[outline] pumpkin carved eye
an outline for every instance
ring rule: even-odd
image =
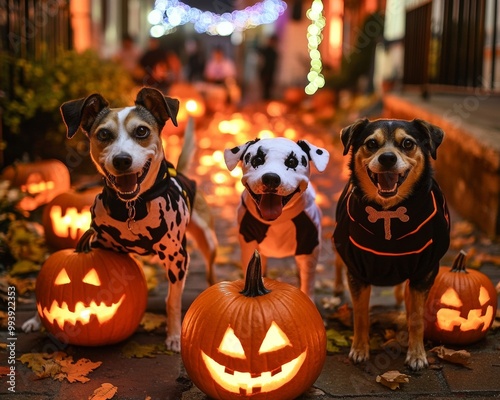
[[[448,288],[442,296],[441,301],[444,305],[458,308],[463,306],[463,304],[459,297],[458,293],[452,288]]]
[[[285,333],[281,330],[277,324],[273,321],[261,345],[258,353],[260,354],[269,352],[276,351],[287,346],[292,346],[288,338]]]
[[[245,359],[246,358],[244,350],[240,341],[235,334],[233,329],[229,326],[226,331],[220,345],[218,349],[221,353],[237,358]]]
[[[63,268],[59,273],[56,278],[54,282],[55,285],[64,285],[70,283],[71,283],[71,281],[65,269]]]
[[[85,276],[82,281],[85,283],[95,286],[101,286],[101,283],[98,275],[95,269],[91,269]]]

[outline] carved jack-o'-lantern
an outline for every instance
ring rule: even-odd
[[[452,267],[441,267],[429,294],[426,304],[426,320],[425,335],[428,339],[449,344],[469,344],[477,341],[485,337],[495,318],[497,305],[497,295],[493,284],[489,278],[481,272],[473,270],[465,270],[465,254],[462,250],[455,260]]]
[[[193,302],[183,321],[181,340],[181,354],[186,370],[193,381],[199,388],[211,397],[219,399],[239,399],[244,396],[250,396],[254,399],[292,399],[304,392],[319,376],[326,357],[326,336],[323,321],[316,307],[305,294],[291,285],[269,279],[262,280],[260,273],[260,259],[257,252],[248,266],[246,281],[222,282],[208,288]]]
[[[43,224],[45,232],[46,243],[54,249],[74,248],[83,234],[90,228],[91,218],[90,208],[94,201],[95,197],[102,189],[92,189],[94,190],[80,191],[71,190],[58,195],[50,202],[45,207],[43,214]]]
[[[37,278],[35,293],[38,313],[45,328],[63,343],[91,346],[115,343],[125,339],[135,331],[145,311],[147,300],[147,287],[142,269],[133,258],[126,254],[100,249],[90,249],[89,240],[93,232],[89,230],[78,244],[76,250],[68,249],[55,252],[45,261]]]
[[[61,162],[54,159],[25,163],[19,163],[8,166],[2,172],[2,178],[6,180],[10,181],[11,186],[20,188],[26,195],[19,203],[19,207],[26,211],[31,211],[42,205],[47,203],[60,193],[67,191],[70,187],[70,175],[67,167]]]

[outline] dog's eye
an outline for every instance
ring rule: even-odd
[[[264,156],[259,154],[258,154],[251,158],[251,164],[253,168],[257,168],[259,166],[264,164],[265,160]]]
[[[378,148],[378,144],[376,140],[374,139],[370,139],[364,143],[367,149],[374,150]]]
[[[96,133],[96,137],[99,141],[104,142],[111,140],[112,136],[111,132],[109,130],[105,129],[101,129]]]
[[[287,168],[295,169],[298,165],[299,163],[297,158],[294,153],[291,153],[287,158],[284,163]]]
[[[403,149],[408,150],[412,150],[414,148],[415,144],[412,140],[407,138],[403,140],[401,145]]]
[[[144,126],[140,126],[136,128],[135,132],[135,136],[140,139],[143,139],[148,137],[150,133],[150,130],[146,127]]]

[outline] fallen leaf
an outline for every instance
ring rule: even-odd
[[[88,400],[108,400],[113,398],[116,393],[117,393],[118,389],[117,387],[109,383],[103,383],[100,387],[95,390],[94,391],[92,395],[88,397]]]
[[[18,275],[24,275],[33,272],[38,272],[42,266],[38,263],[30,260],[20,260],[13,264],[11,271],[10,269],[9,273],[11,276]]]
[[[148,312],[146,312],[143,317],[140,323],[141,326],[148,332],[150,332],[163,325],[166,324],[166,316],[161,314],[156,314]]]
[[[385,386],[390,388],[392,390],[398,389],[400,387],[399,383],[408,383],[410,376],[405,374],[403,374],[396,370],[385,372],[385,373],[376,377],[376,382],[380,383]]]
[[[170,355],[174,353],[167,349],[164,343],[162,344],[140,344],[134,341],[130,341],[125,344],[122,348],[122,354],[127,358],[153,358],[160,354],[165,354]]]
[[[9,371],[11,371],[9,366],[0,366],[0,376],[5,376],[11,372]]]
[[[334,329],[329,329],[326,331],[327,341],[328,341],[337,346],[342,346],[346,347],[350,345],[348,340],[347,339],[343,334],[339,332]]]
[[[102,364],[102,362],[93,362],[87,359],[80,359],[75,363],[73,363],[72,357],[68,357],[68,358],[60,361],[61,369],[61,373],[53,378],[60,380],[67,379],[70,383],[79,382],[85,383],[90,380],[87,375]]]
[[[25,278],[13,277],[9,276],[7,279],[8,284],[11,286],[16,286],[16,293],[20,296],[24,295],[27,292],[31,292],[35,290],[36,278],[32,278],[32,277]]]
[[[55,380],[61,381],[67,379],[70,383],[77,382],[86,382],[90,379],[85,376],[96,368],[100,366],[103,362],[92,362],[87,359],[81,359],[74,363],[72,356],[69,356],[63,352],[56,352],[51,354],[47,353],[26,353],[17,359],[26,365],[40,378],[44,378],[51,377]]]
[[[446,348],[443,346],[439,346],[430,350],[435,353],[439,358],[452,363],[463,365],[467,365],[470,361],[470,353],[465,350],[453,350]]]

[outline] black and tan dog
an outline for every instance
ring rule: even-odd
[[[429,290],[439,269],[439,261],[449,247],[449,216],[445,199],[433,177],[430,158],[436,159],[436,151],[445,134],[440,128],[418,119],[411,121],[382,119],[374,121],[363,119],[343,129],[341,135],[345,156],[351,151],[349,166],[351,173],[350,179],[339,200],[336,213],[337,224],[333,236],[334,248],[346,265],[349,286],[353,303],[354,323],[354,337],[349,356],[355,363],[369,359],[369,302],[371,285],[390,286],[409,280],[409,293],[405,296],[409,339],[406,363],[411,369],[418,370],[428,366],[423,340],[424,324],[424,304]]]
[[[90,140],[90,153],[95,166],[104,179],[104,190],[96,198],[91,210],[92,216],[91,228],[95,231],[92,246],[123,252],[158,256],[165,269],[169,284],[167,303],[167,334],[166,345],[170,350],[180,351],[181,315],[181,300],[189,263],[189,256],[186,246],[186,233],[192,234],[206,260],[208,282],[214,284],[213,265],[215,257],[216,241],[206,203],[196,188],[195,182],[181,174],[188,166],[193,146],[192,130],[187,129],[181,154],[176,168],[165,159],[160,133],[169,118],[175,125],[179,104],[178,100],[163,96],[157,89],[143,88],[138,92],[134,106],[119,108],[110,108],[108,102],[99,94],[92,94],[85,98],[66,102],[61,107],[61,114],[66,125],[68,138],[72,138],[81,127]],[[32,318],[22,329],[29,330],[37,329],[39,322]]]

